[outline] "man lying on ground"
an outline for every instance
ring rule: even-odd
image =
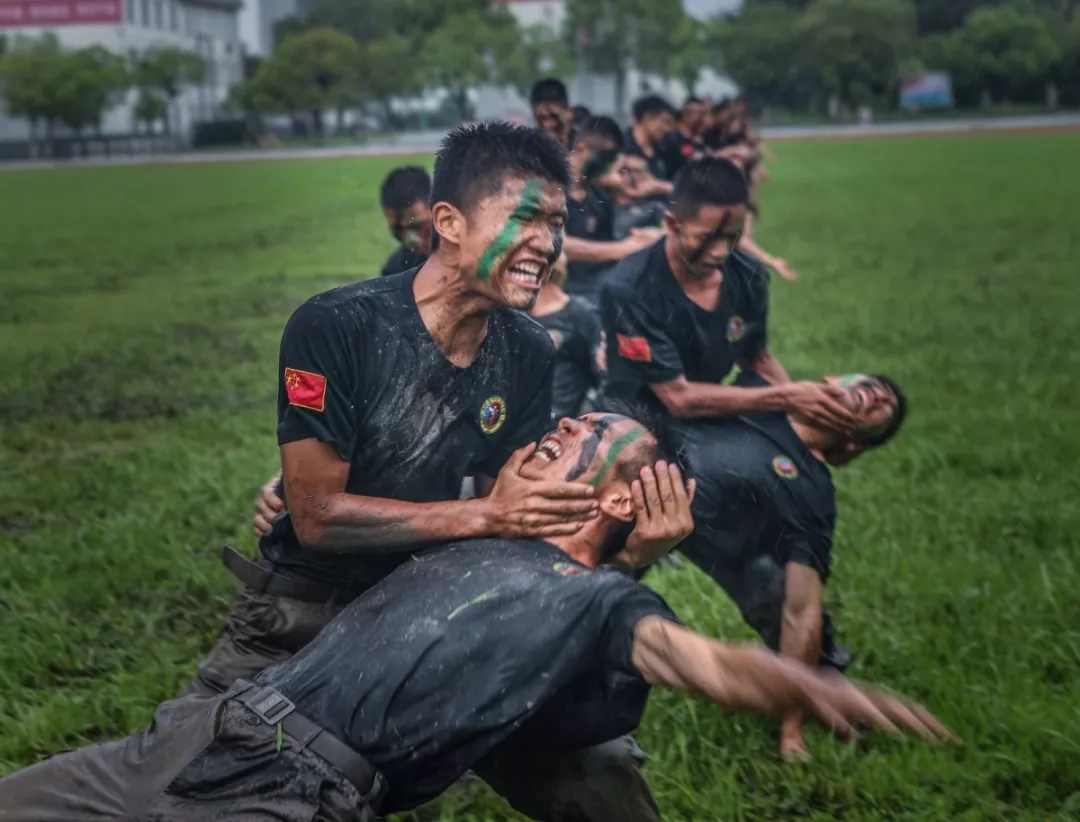
[[[906,414],[906,399],[896,384],[886,377],[850,373],[842,377],[828,377],[823,381],[843,390],[842,397],[855,416],[856,426],[848,436],[793,412],[760,412],[719,420],[680,421],[673,426],[691,465],[699,488],[693,504],[695,532],[679,546],[682,553],[719,583],[740,609],[743,617],[771,648],[810,665],[828,665],[843,671],[851,660],[846,650],[834,642],[831,619],[822,606],[822,588],[829,579],[836,512],[835,493],[828,466],[841,467],[869,449],[881,446],[897,433]],[[807,757],[800,713],[794,713],[783,719],[780,752],[786,757]],[[744,371],[735,384],[748,387],[768,385],[760,376]]]
[[[642,491],[636,477],[656,462],[663,494],[687,521],[693,488],[684,489],[677,468],[657,461],[672,456],[665,433],[649,421],[606,412],[561,421],[556,431],[511,457],[515,470],[538,481],[581,480],[595,488],[601,514],[574,535],[541,539],[475,539],[420,553],[348,606],[296,656],[213,698],[185,697],[159,706],[153,725],[119,742],[96,745],[50,759],[0,780],[0,820],[63,822],[86,818],[151,820],[155,822],[370,821],[378,814],[404,811],[438,796],[469,768],[494,773],[523,766],[530,752],[574,749],[615,739],[638,726],[652,684],[703,694],[721,706],[770,714],[810,710],[841,736],[862,722],[896,733],[901,725],[929,739],[952,739],[950,732],[919,706],[779,658],[764,649],[727,645],[683,629],[660,596],[617,571],[594,570],[605,557],[619,553],[635,516]],[[510,749],[523,752],[525,759],[505,756]],[[564,819],[577,818],[564,802]]]

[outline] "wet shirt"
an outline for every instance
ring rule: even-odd
[[[568,236],[596,242],[610,242],[614,241],[613,208],[611,201],[597,187],[589,187],[583,199],[577,200],[568,195],[567,200],[568,213],[565,231]],[[567,270],[567,279],[564,289],[570,294],[595,302],[602,282],[602,275],[613,267],[613,262],[590,262],[569,260]]]
[[[526,315],[504,308],[490,314],[487,335],[473,364],[463,369],[448,361],[427,332],[416,305],[412,288],[415,270],[330,290],[309,300],[292,315],[283,334],[279,366],[278,439],[280,444],[313,438],[329,445],[350,467],[345,491],[351,494],[419,502],[458,499],[462,478],[479,474],[495,477],[514,449],[539,439],[549,427],[555,353],[547,332]],[[282,539],[264,539],[260,546],[264,557],[292,573],[336,584],[367,585],[383,577],[408,554],[367,556],[308,551],[299,545],[290,521],[284,521]]]
[[[599,388],[602,378],[602,332],[596,308],[572,296],[566,306],[550,314],[533,318],[548,331],[556,350],[556,362],[554,380],[552,414],[553,419],[578,416],[584,400],[590,389]]]
[[[427,256],[412,250],[402,245],[389,256],[380,272],[380,276],[391,276],[420,266],[427,260]]]
[[[661,141],[658,151],[664,159],[665,168],[672,179],[693,156],[705,148],[701,143],[688,137],[680,130],[676,129],[666,135]]]
[[[631,663],[633,633],[638,621],[651,614],[676,619],[660,596],[617,571],[590,571],[553,546],[538,540],[489,539],[462,542],[420,554],[352,603],[294,658],[261,674],[257,681],[279,689],[302,713],[364,755],[389,781],[386,813],[410,809],[438,795],[487,753],[520,729],[535,746],[570,749],[584,740],[605,741],[630,733],[638,724],[650,688]],[[529,722],[539,714],[546,722]]]
[[[740,572],[765,558],[781,567],[791,561],[816,569],[823,582],[829,578],[836,511],[834,488],[829,468],[808,450],[790,424],[785,412],[760,412],[719,420],[679,420],[673,428],[686,451],[698,487],[692,506],[696,531],[680,545],[680,551],[706,572],[721,580],[726,573]],[[760,386],[768,384],[755,374],[741,374],[737,385]]]
[[[719,384],[727,377],[737,362],[751,359],[767,346],[768,271],[757,259],[737,250],[724,262],[721,295],[715,310],[707,311],[690,300],[675,279],[661,241],[624,259],[608,277],[601,292],[600,305],[601,320],[606,337],[608,373],[605,395],[627,399],[640,399],[662,408],[648,386],[685,376],[688,381]]]

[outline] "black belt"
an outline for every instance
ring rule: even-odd
[[[258,592],[309,602],[324,603],[337,599],[343,602],[348,602],[360,595],[363,589],[338,586],[290,577],[252,561],[243,556],[229,546],[225,546],[222,553],[222,560],[227,570],[249,587]]]
[[[274,688],[239,680],[235,683],[241,689],[228,698],[237,700],[269,726],[278,726],[300,744],[300,750],[307,749],[321,757],[351,783],[360,793],[364,802],[376,813],[385,790],[386,784],[381,774],[360,754],[309,719],[296,711],[294,704]]]

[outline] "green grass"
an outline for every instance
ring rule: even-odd
[[[1061,135],[785,144],[763,196],[758,240],[799,267],[801,283],[774,283],[772,347],[793,373],[805,377],[856,369],[885,370],[906,386],[914,411],[898,441],[837,474],[840,512],[834,576],[827,593],[860,677],[892,685],[926,702],[966,739],[958,750],[874,738],[859,750],[812,731],[813,764],[791,768],[777,761],[775,725],[670,693],[656,692],[638,737],[652,757],[646,772],[668,820],[1064,820],[1080,814],[1080,572],[1080,300],[1077,296],[1080,135]],[[374,271],[391,247],[375,204],[377,181],[395,161],[348,159],[190,167],[86,169],[0,175],[0,529],[0,773],[66,746],[118,736],[145,723],[157,701],[175,694],[211,643],[237,586],[217,562],[222,543],[252,547],[247,517],[255,490],[275,467],[274,406],[277,340],[290,308],[315,291]],[[748,637],[731,606],[710,582],[684,565],[653,580],[690,625],[724,637]],[[518,819],[482,788],[456,789],[416,819]]]

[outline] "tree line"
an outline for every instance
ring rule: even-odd
[[[0,38],[0,94],[9,115],[29,119],[32,138],[40,136],[51,142],[57,125],[62,124],[79,138],[88,133],[100,135],[102,122],[107,113],[125,100],[133,88],[138,91],[134,114],[136,120],[150,129],[160,122],[168,134],[173,126],[169,114],[172,104],[189,85],[202,82],[206,69],[202,56],[173,47],[150,50],[138,56],[123,57],[96,45],[73,50],[63,50],[54,34],[47,33],[36,39],[21,38],[13,43]]]

